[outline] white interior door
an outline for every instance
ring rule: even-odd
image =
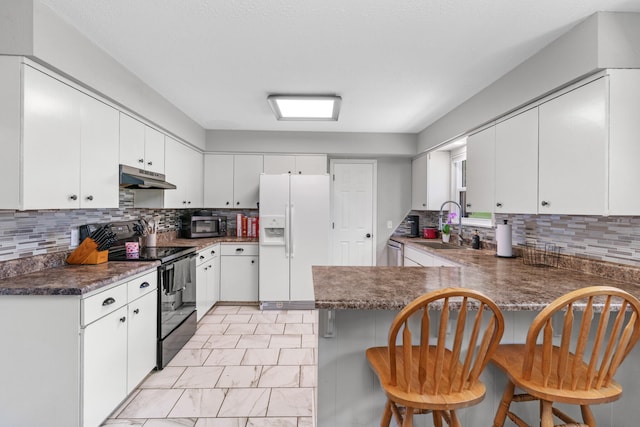
[[[374,256],[375,238],[374,234],[375,212],[376,160],[331,160],[332,189],[332,261],[333,265],[362,265],[367,266],[374,265]]]

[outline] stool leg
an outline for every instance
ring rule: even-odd
[[[552,407],[552,402],[544,400],[540,400],[541,412],[541,427],[554,427]]]
[[[589,406],[587,405],[581,405],[581,410],[583,421],[586,424],[590,427],[597,427],[596,421]]]
[[[440,411],[433,410],[432,414],[434,426],[435,427],[442,427],[442,417]]]
[[[383,427],[389,427],[390,425],[392,414],[391,405],[391,401],[387,400],[381,421],[380,426]]]
[[[503,393],[502,399],[499,406],[494,419],[493,427],[503,427],[514,394],[515,386],[513,382],[509,381]]]
[[[451,427],[461,427],[461,424],[454,410],[451,410],[450,413],[451,423]]]
[[[414,409],[410,407],[406,407],[405,417],[404,418],[403,422],[402,427],[413,427],[413,417]]]

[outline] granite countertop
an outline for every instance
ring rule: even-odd
[[[20,274],[0,280],[0,295],[84,295],[109,285],[126,279],[144,271],[155,268],[160,265],[159,261],[110,261],[104,264],[92,265],[63,265],[52,268],[44,268],[39,271]],[[179,238],[159,241],[158,246],[176,246],[195,247],[199,250],[218,243],[258,243],[258,238],[238,237],[229,236],[213,238],[187,239]]]
[[[83,295],[157,267],[161,264],[156,261],[151,262],[111,261],[102,264],[92,265],[67,265],[0,280],[0,295]]]
[[[541,310],[553,300],[570,291],[587,286],[608,285],[623,289],[635,296],[640,298],[640,286],[635,282],[617,280],[565,269],[524,265],[522,258],[497,258],[493,250],[475,250],[468,248],[437,250],[427,248],[407,239],[392,238],[414,248],[456,262],[461,267],[369,267],[313,266],[313,274],[316,308],[333,309],[369,309],[400,310],[414,299],[427,292],[446,287],[463,287],[478,290],[494,300],[503,311]]]

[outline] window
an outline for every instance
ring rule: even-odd
[[[491,228],[494,224],[492,212],[468,212],[466,208],[466,145],[451,149],[451,167],[452,175],[451,179],[452,185],[451,192],[454,200],[460,204],[462,212],[458,212],[457,207],[453,206],[450,208],[461,215],[463,225],[486,228]]]

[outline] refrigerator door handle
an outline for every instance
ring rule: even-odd
[[[290,258],[294,257],[295,246],[294,242],[293,225],[292,227],[294,216],[294,205],[293,202],[290,206],[290,217],[289,224],[290,254]]]
[[[290,235],[289,237],[290,229],[290,209],[289,204],[285,205],[285,227],[284,234],[285,254],[285,258],[289,258],[289,253]]]

